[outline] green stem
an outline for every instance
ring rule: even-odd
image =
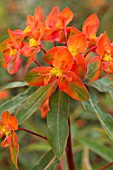
[[[69,130],[69,135],[67,141],[66,151],[68,166],[69,170],[75,170],[74,162],[72,150],[71,136],[70,122],[70,116],[68,120]]]
[[[31,131],[24,128],[18,128],[18,130],[22,130],[29,133],[39,137],[44,139],[47,140],[48,140],[47,137],[43,136]]]

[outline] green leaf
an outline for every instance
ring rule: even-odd
[[[49,147],[48,143],[39,143],[35,142],[37,143],[32,143],[24,147],[23,150],[21,149],[24,153],[25,152],[28,151],[26,152],[31,151],[39,151],[37,152],[42,151],[48,151],[50,149],[50,145]]]
[[[32,87],[28,88],[25,92],[19,94],[15,97],[9,100],[1,105],[0,106],[0,115],[3,111],[7,110],[11,113],[12,113],[26,101],[33,93],[37,88],[38,87]]]
[[[113,139],[113,117],[109,115],[109,114],[102,111],[98,103],[98,101],[94,93],[93,93],[89,91],[90,93],[90,99],[87,101],[82,102],[82,104],[85,110],[86,110],[96,113],[97,116],[102,126],[106,132],[108,136],[109,136],[112,141]]]
[[[101,92],[108,92],[111,96],[112,100],[113,98],[113,81],[112,81],[109,79],[105,77],[100,79],[99,79],[96,81],[92,83],[91,81],[88,85],[93,87],[100,91]]]
[[[85,138],[80,138],[80,142],[86,146],[97,154],[99,155],[106,160],[110,162],[113,161],[113,153],[111,149],[107,147],[102,145],[102,144],[97,143],[97,141],[92,140],[94,141],[90,140],[89,140]]]
[[[16,81],[17,82],[12,82],[6,85],[0,89],[0,92],[4,90],[15,88],[21,87],[28,86],[28,83],[24,82]]]
[[[35,91],[32,95],[19,109],[18,111],[17,109],[16,116],[18,120],[19,125],[20,124],[22,123],[29,118],[32,114],[36,112],[44,101],[50,97],[53,92],[56,88],[56,82],[54,82],[50,84],[49,85],[40,87],[39,89]]]
[[[52,96],[50,100],[50,111],[47,116],[48,132],[48,137],[49,143],[52,148],[52,149],[58,158],[60,158],[62,155],[65,149],[68,135],[68,120],[69,104],[68,106],[69,100],[69,96],[63,92],[60,92],[58,89]]]
[[[44,153],[44,157],[43,155],[42,157],[39,161],[38,164],[37,164],[30,170],[50,170],[50,166],[52,166],[52,163],[55,167],[57,165],[59,161],[58,160],[52,150],[48,151],[45,155]],[[51,170],[53,170],[52,168]]]
[[[84,148],[84,149],[82,161],[82,170],[92,170],[92,168],[90,162],[89,149],[87,146],[85,147]]]

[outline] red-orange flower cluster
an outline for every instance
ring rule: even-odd
[[[25,79],[30,85],[35,86],[45,86],[53,82],[58,85],[59,89],[63,91],[73,98],[80,101],[87,100],[89,99],[88,91],[85,85],[84,80],[88,80],[95,81],[99,78],[102,70],[108,73],[113,74],[113,42],[111,42],[106,32],[98,36],[96,36],[99,25],[99,20],[96,14],[90,15],[85,21],[81,31],[74,27],[68,27],[67,25],[72,21],[73,17],[73,13],[68,7],[60,11],[59,7],[56,5],[45,19],[41,7],[37,7],[35,11],[33,16],[27,16],[26,25],[25,29],[21,30],[15,30],[13,31],[9,29],[8,30],[9,37],[0,44],[0,53],[3,53],[0,56],[0,65],[4,68],[11,74],[15,74],[19,69],[22,63],[21,56],[28,58],[28,63],[26,64],[25,71],[33,61],[37,64],[37,67],[32,69],[26,74]],[[18,142],[17,136],[15,132],[18,128],[18,123],[17,119],[13,116],[11,116],[9,112],[5,111],[2,115],[2,119],[0,122],[0,138],[5,137],[1,144],[3,148],[9,145],[10,148],[11,158],[17,168],[17,159],[19,147]],[[44,103],[39,107],[42,112],[42,117],[44,118],[49,110],[49,96]],[[45,62],[44,67],[36,60],[36,56],[41,50],[45,53],[42,57],[43,62]],[[43,42],[50,42],[54,46],[47,51],[45,50]],[[85,57],[91,52],[94,54],[89,58]]]
[[[37,68],[33,68],[25,77],[25,80],[30,84],[34,86],[44,86],[54,81],[58,83],[60,90],[65,92],[73,98],[77,100],[88,100],[88,92],[83,82],[83,79],[90,79],[92,82],[98,79],[100,75],[102,70],[103,70],[109,73],[113,73],[113,45],[105,32],[99,36],[96,35],[99,25],[99,20],[96,14],[90,15],[85,21],[81,32],[74,27],[69,27],[67,26],[73,18],[73,13],[68,7],[60,11],[59,6],[55,6],[51,11],[45,19],[41,7],[37,7],[35,11],[33,16],[29,15],[26,21],[26,28],[23,30],[17,30],[11,31],[9,28],[8,31],[10,38],[3,41],[0,45],[0,52],[4,54],[1,56],[0,61],[1,66],[7,69],[10,74],[14,74],[18,71],[20,67],[22,62],[20,57],[21,55],[30,59],[25,67],[25,71],[31,63],[31,62],[35,62],[38,66]],[[36,61],[36,56],[41,50],[44,52],[44,56],[42,56],[42,60],[48,65],[44,66],[40,65],[38,61]],[[44,48],[43,42],[46,42],[44,41],[53,43],[53,47],[47,51]],[[86,57],[89,52],[93,52],[94,54],[86,63]],[[58,46],[55,45],[57,41]]]

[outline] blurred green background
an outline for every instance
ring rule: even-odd
[[[45,16],[49,13],[52,8],[57,5],[61,10],[66,7],[68,7],[72,10],[74,14],[74,18],[70,25],[74,25],[77,29],[81,30],[83,23],[88,16],[93,13],[97,13],[100,20],[100,26],[98,31],[98,35],[103,32],[106,31],[111,40],[113,41],[113,0],[53,0],[0,0],[0,43],[7,37],[7,28],[10,28],[11,30],[18,29],[23,29],[27,26],[25,24],[27,15],[33,15],[34,11],[39,4],[42,8]],[[71,109],[72,133],[73,143],[74,159],[77,169],[78,170],[96,170],[110,162],[107,159],[103,158],[103,155],[98,153],[95,149],[94,153],[89,147],[82,145],[78,139],[81,137],[85,137],[94,141],[99,144],[103,146],[107,146],[109,150],[113,148],[113,143],[109,140],[104,131],[101,127],[95,115],[89,112],[85,112],[79,103],[72,100],[71,105]],[[50,149],[48,143],[36,137],[31,135],[24,132],[18,132],[19,142],[20,146],[19,161],[19,166],[20,170],[28,170],[32,167],[34,163],[38,161],[43,154]],[[38,114],[35,114],[28,120],[21,126],[41,134],[46,136],[47,132],[46,119],[42,119],[39,112]],[[8,74],[7,71],[0,67],[0,87],[10,82],[23,80],[23,68],[21,68],[19,72],[13,76]],[[8,148],[5,149],[0,147],[0,170],[13,170],[15,169],[10,159]],[[113,114],[112,107],[108,104],[112,102],[110,96],[106,94],[97,93],[102,109],[112,115]],[[19,88],[14,90],[8,91],[9,95],[8,98],[12,98],[17,94],[24,91],[26,88]],[[64,154],[63,158],[63,162],[64,170],[67,170],[66,157]],[[5,99],[0,99],[0,103],[4,103]],[[109,170],[113,170],[113,166],[107,169]],[[55,169],[59,170],[59,166]]]

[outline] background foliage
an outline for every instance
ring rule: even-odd
[[[59,0],[55,1],[53,0],[49,0],[49,2],[46,0],[5,0],[0,2],[0,42],[7,37],[7,28],[16,29],[18,28],[23,29],[25,28],[25,19],[28,14],[33,14],[36,7],[40,5],[42,8],[45,15],[47,15],[54,6],[57,5],[62,9],[68,6],[74,13],[74,18],[71,24],[79,29],[81,29],[84,21],[89,15],[96,12],[100,20],[100,27],[98,33],[100,33],[106,30],[109,37],[113,42],[113,24],[112,20],[113,16],[113,9],[112,11],[113,1],[111,0],[74,0]],[[70,110],[72,124],[71,125],[73,144],[74,158],[75,164],[78,170],[96,170],[101,167],[112,161],[113,154],[111,150],[113,146],[113,142],[108,138],[105,132],[102,128],[94,113],[89,111],[85,111],[79,103],[71,99],[71,112]],[[19,162],[19,166],[21,170],[30,169],[37,160],[39,160],[45,152],[50,150],[48,143],[37,137],[31,135],[24,132],[18,132],[19,143],[20,145]],[[36,113],[28,120],[20,126],[46,136],[47,132],[46,123],[47,123],[46,119],[42,119],[40,112]],[[10,82],[23,80],[23,67],[21,67],[20,71],[16,74],[12,76],[7,73],[7,71],[0,67],[0,86],[3,86]],[[95,90],[98,96],[98,99],[102,109],[109,114],[113,116],[113,111],[112,100],[110,96],[106,93],[100,93]],[[9,153],[6,147],[6,152],[0,147],[0,167],[3,167],[4,170],[11,170],[15,169],[11,162],[9,158]],[[6,96],[3,100],[3,94],[0,98],[0,104],[9,98],[13,99],[12,98],[19,93],[24,91],[28,87],[21,87],[8,91]],[[65,170],[67,170],[66,158],[64,154],[63,165]],[[112,170],[113,166],[107,169]],[[56,169],[58,170],[58,166]]]

